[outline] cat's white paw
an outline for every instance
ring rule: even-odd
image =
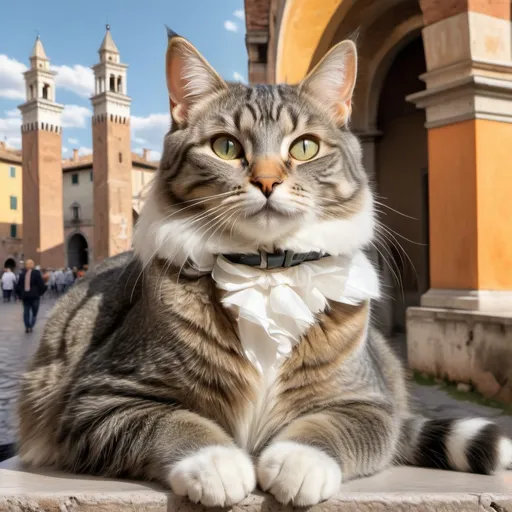
[[[308,506],[318,503],[331,497],[339,490],[342,479],[341,469],[337,462],[319,449],[294,442],[282,441],[269,446],[262,454],[259,461],[257,471],[259,484],[262,489],[271,493],[280,502],[284,504],[292,503],[296,506]]]
[[[172,467],[170,475],[170,482],[172,490],[176,495],[187,496],[194,503],[201,503],[206,506],[229,506],[241,501],[255,488],[255,473],[252,462],[248,455],[238,448],[221,446],[212,446],[203,448],[196,453],[183,459]]]

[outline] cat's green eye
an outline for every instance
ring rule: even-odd
[[[319,146],[318,142],[309,137],[303,137],[295,141],[294,141],[289,150],[290,155],[295,159],[301,161],[306,161],[311,159],[317,155],[319,150]]]
[[[241,144],[235,139],[232,137],[223,135],[214,139],[212,143],[212,149],[216,155],[225,160],[232,160],[237,159],[241,157],[243,152]]]

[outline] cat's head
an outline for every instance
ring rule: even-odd
[[[166,61],[166,73],[173,123],[165,141],[160,167],[138,223],[135,236],[135,250],[145,262],[157,256],[181,266],[188,257],[199,267],[210,267],[216,254],[284,250],[299,252],[324,251],[334,255],[350,253],[363,247],[371,240],[374,226],[373,202],[367,176],[362,166],[362,151],[356,138],[347,128],[357,71],[356,46],[347,40],[333,47],[299,85],[246,85],[226,83],[188,41],[174,34],[169,39]]]

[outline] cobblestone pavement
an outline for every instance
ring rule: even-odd
[[[55,301],[51,299],[42,299],[37,325],[33,333],[25,335],[22,319],[22,306],[18,304],[0,304],[0,446],[14,442],[14,417],[12,413],[14,409],[18,391],[18,384],[19,378],[32,354],[36,349],[43,327],[45,319]],[[439,386],[425,386],[412,382],[411,387],[412,400],[416,410],[429,417],[449,417],[459,418],[471,416],[488,417],[499,423],[508,435],[512,437],[512,416],[506,414],[500,409],[485,406],[469,401],[459,400],[451,396]],[[398,336],[392,340],[392,344],[405,362],[406,356],[406,348],[404,338]]]
[[[459,393],[460,396],[468,396],[467,400],[458,399],[453,397],[439,385],[421,385],[413,381],[410,385],[411,400],[414,410],[423,415],[432,418],[454,418],[481,417],[488,418],[500,425],[503,430],[508,436],[512,437],[512,415],[507,414],[501,409],[476,403],[471,400],[472,394]],[[405,336],[397,336],[391,340],[391,344],[405,364],[407,360],[407,352]]]
[[[6,304],[0,303],[0,446],[12,443],[14,439],[13,411],[18,393],[18,386],[19,378],[23,372],[29,359],[36,349],[41,335],[45,320],[55,300],[47,298],[42,298],[36,326],[32,333],[26,334],[22,320],[23,310],[21,303],[10,303]]]

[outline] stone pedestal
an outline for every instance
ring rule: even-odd
[[[398,467],[386,471],[376,476],[357,480],[344,484],[338,495],[306,510],[321,512],[394,512],[398,511],[423,512],[468,512],[503,511],[512,509],[512,472],[503,472],[495,476],[487,476],[416,468]],[[81,512],[106,511],[198,512],[206,509],[175,496],[167,490],[149,483],[106,479],[66,474],[43,470],[31,472],[21,469],[15,458],[0,465],[0,512],[29,511],[66,511]],[[242,502],[231,508],[234,512],[271,512],[296,510],[291,506],[285,507],[276,502],[270,495],[256,491]]]
[[[428,71],[421,77],[426,83],[426,90],[409,96],[408,100],[425,109],[428,132],[429,166],[430,289],[421,299],[422,308],[413,308],[406,314],[410,362],[412,368],[452,380],[470,382],[483,392],[512,401],[508,391],[508,373],[503,367],[512,362],[512,271],[512,238],[510,230],[512,215],[512,160],[509,155],[512,138],[512,65],[510,3],[488,0],[477,2],[449,2],[453,9],[435,0],[421,0],[426,27],[422,30]]]

